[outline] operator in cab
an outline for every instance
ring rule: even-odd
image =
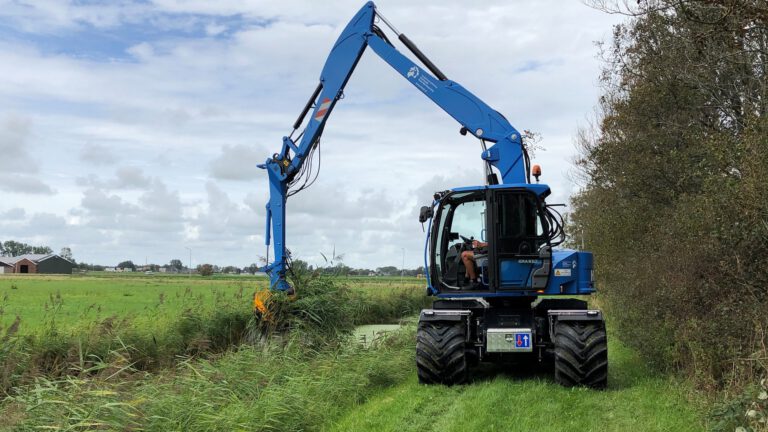
[[[469,281],[468,289],[475,290],[482,287],[482,282],[478,276],[475,267],[475,259],[476,261],[475,251],[484,257],[487,252],[487,242],[482,242],[477,240],[473,240],[472,243],[473,250],[469,251],[465,251],[461,253],[461,259],[466,269],[465,276]]]

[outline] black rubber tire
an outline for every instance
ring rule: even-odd
[[[608,376],[607,337],[604,322],[594,321],[595,322],[561,321],[555,325],[555,354],[554,358],[555,374],[555,380],[560,384],[567,387],[582,386],[598,389],[606,389]]]
[[[420,322],[417,331],[416,356],[417,371],[419,382],[423,384],[437,384],[452,385],[465,383],[468,378],[468,364],[465,349],[465,325],[460,322]]]

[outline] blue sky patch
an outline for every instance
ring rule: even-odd
[[[133,60],[133,56],[127,52],[129,48],[144,42],[153,42],[177,39],[201,39],[206,38],[225,39],[243,28],[270,26],[275,20],[246,18],[241,15],[211,17],[207,15],[197,14],[182,14],[156,13],[134,22],[126,21],[119,26],[107,27],[98,27],[91,24],[82,22],[75,28],[44,33],[26,32],[9,22],[0,21],[0,39],[35,46],[41,53],[49,55],[61,55],[98,61]]]

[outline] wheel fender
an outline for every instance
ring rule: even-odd
[[[425,309],[427,310],[422,310],[419,318],[419,322],[437,322],[441,321],[446,322],[453,322],[464,321],[472,312],[468,310],[443,310]]]
[[[550,340],[555,341],[554,332],[555,324],[560,321],[573,321],[590,322],[599,321],[604,323],[604,318],[601,310],[549,310],[548,313],[549,326]]]

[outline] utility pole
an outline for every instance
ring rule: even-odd
[[[192,273],[192,249],[188,247],[184,247],[189,251],[189,276],[191,279]]]

